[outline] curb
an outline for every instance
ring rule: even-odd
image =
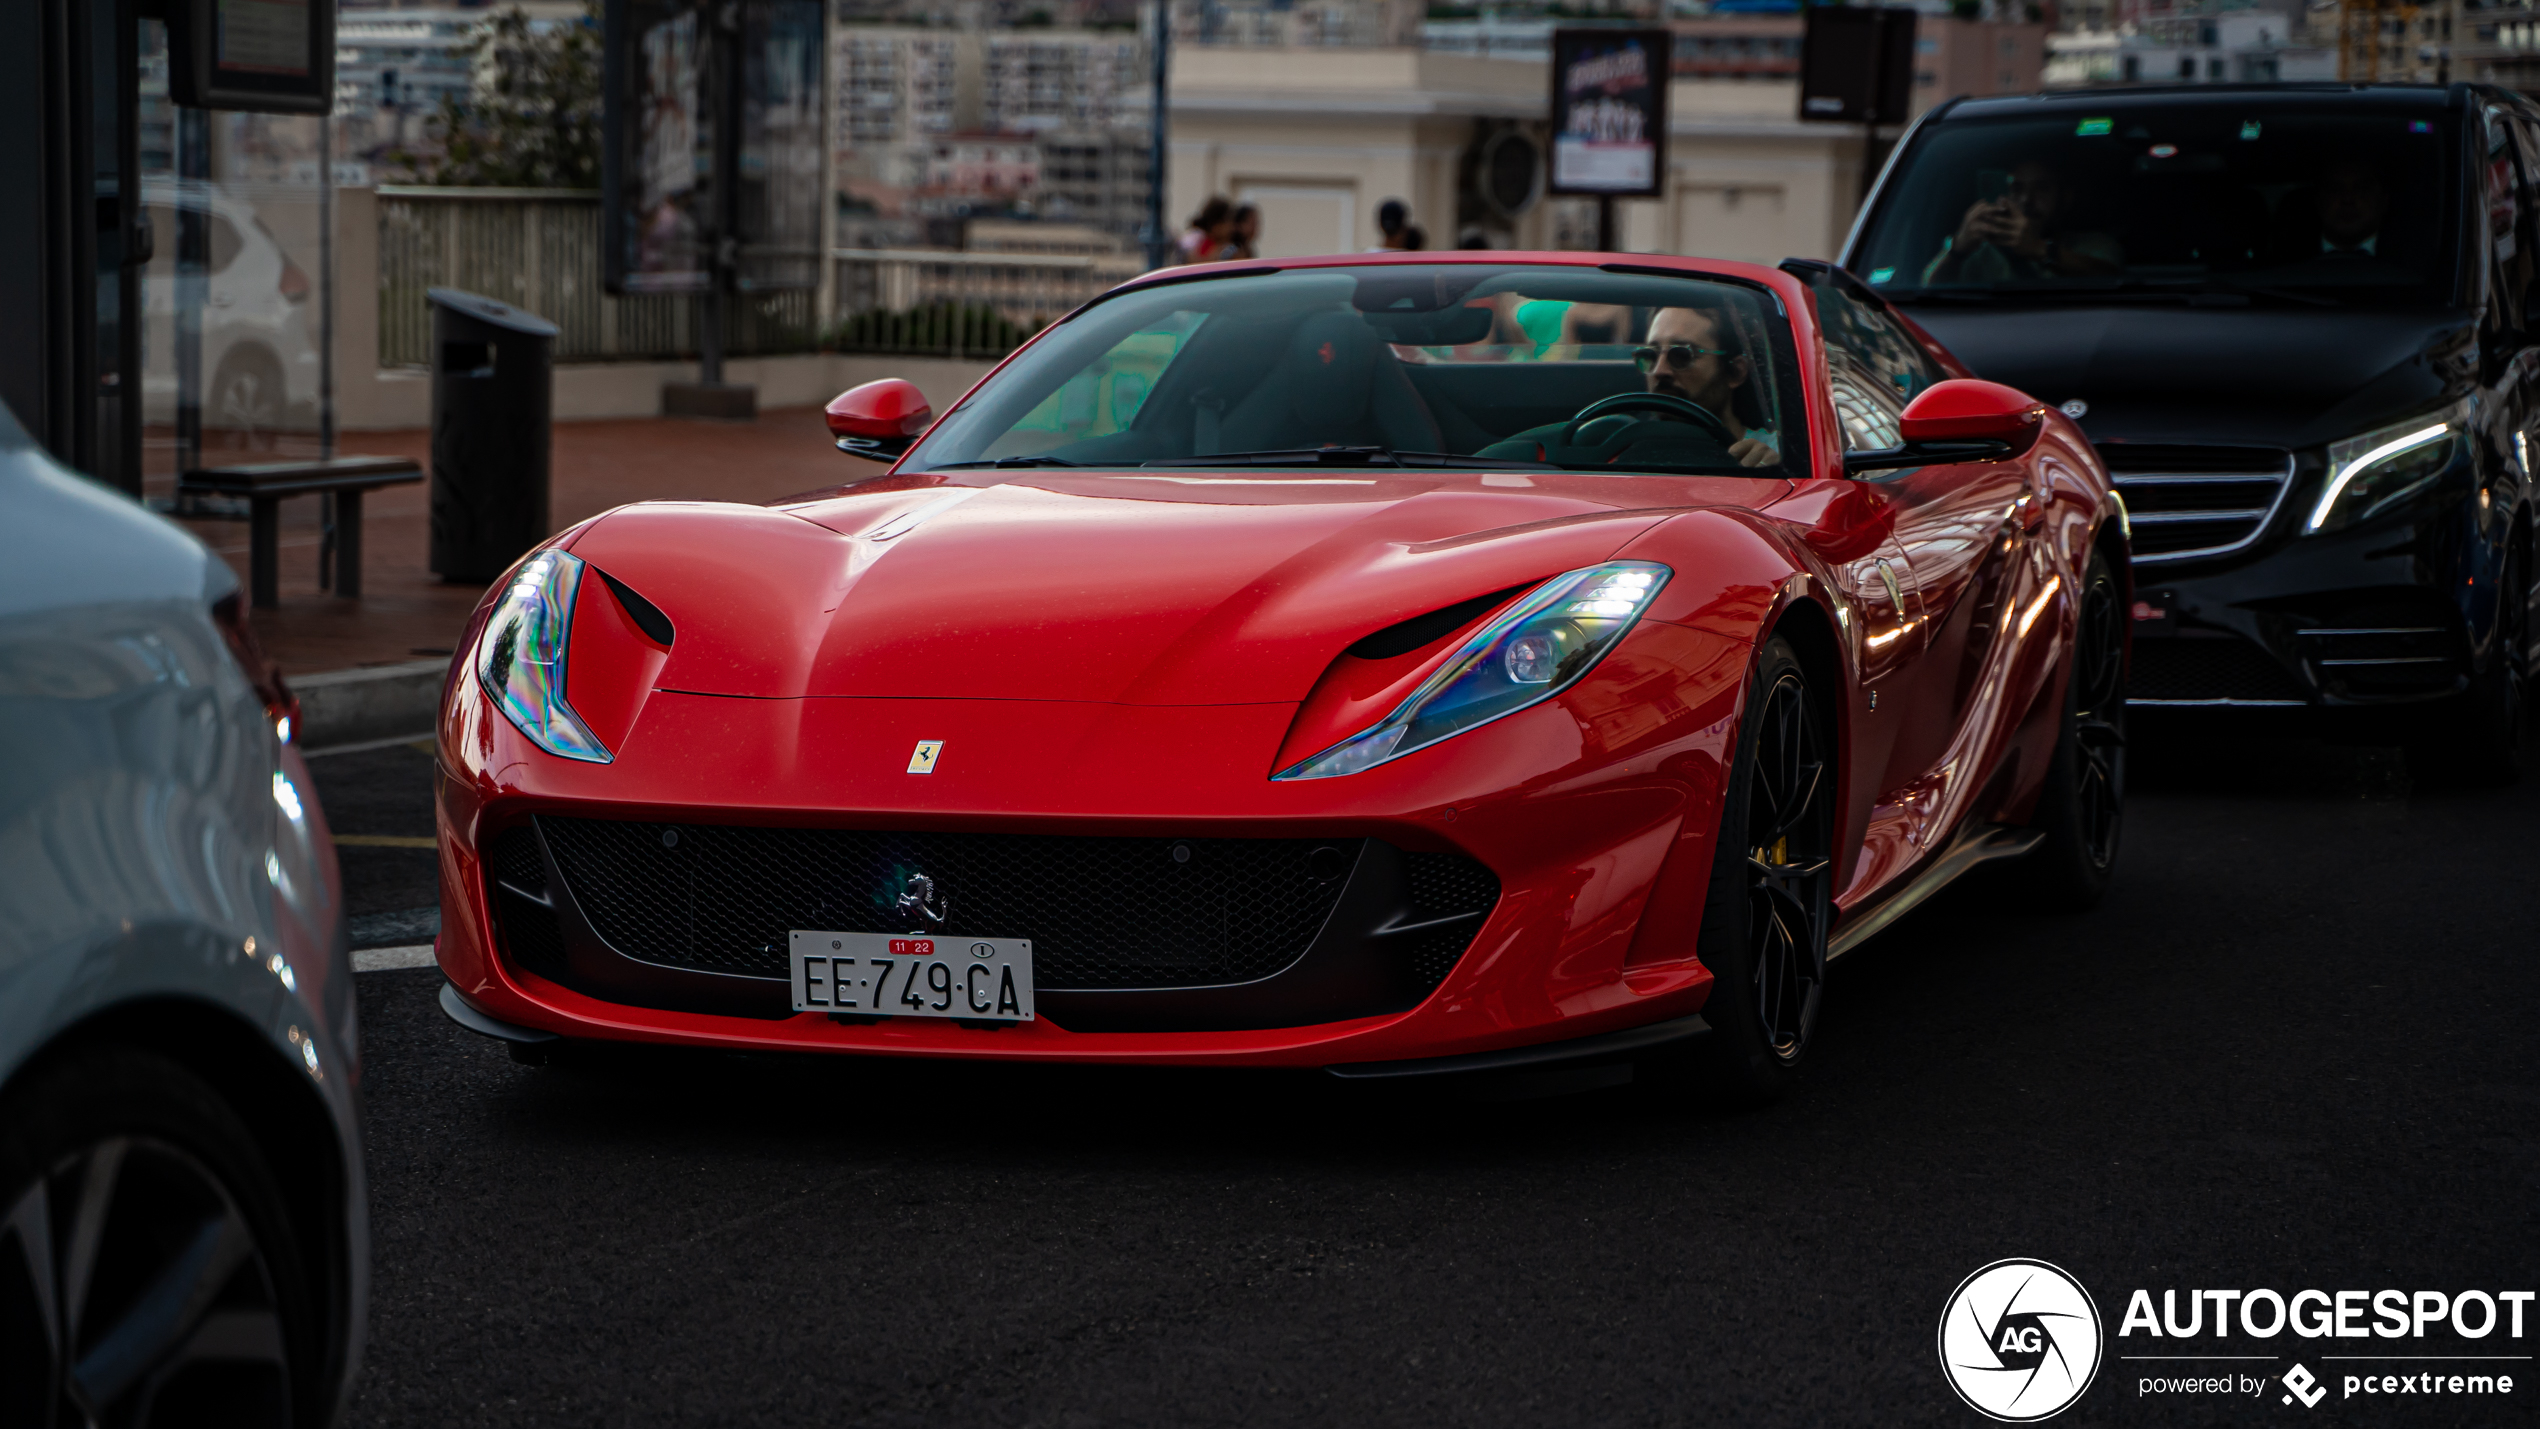
[[[306,751],[354,743],[426,736],[433,730],[442,684],[451,662],[445,657],[287,677],[290,688],[300,701],[301,715],[296,740]]]

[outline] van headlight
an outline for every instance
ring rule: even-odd
[[[571,709],[565,698],[567,649],[574,607],[585,569],[584,563],[561,549],[542,550],[519,567],[488,620],[473,657],[474,669],[484,691],[510,722],[540,748],[563,758],[609,764],[613,756]]]
[[[2447,473],[2466,449],[2468,406],[2463,403],[2332,444],[2328,454],[2328,480],[2303,527],[2305,535],[2345,529],[2420,502],[2437,491]]]
[[[1333,746],[1272,776],[1277,780],[1324,778],[1360,772],[1552,698],[1581,678],[1619,642],[1671,576],[1668,566],[1628,560],[1572,571],[1545,582],[1483,628],[1385,718]]]

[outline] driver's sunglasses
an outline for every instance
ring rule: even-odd
[[[1648,373],[1655,369],[1662,357],[1671,366],[1678,369],[1688,368],[1697,356],[1706,355],[1725,357],[1733,356],[1728,350],[1701,348],[1679,343],[1664,347],[1648,346],[1635,349],[1632,355],[1636,365],[1641,372]]]

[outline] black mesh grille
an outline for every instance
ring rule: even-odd
[[[487,867],[495,879],[525,893],[543,896],[546,885],[545,865],[539,851],[534,830],[525,825],[504,832],[491,843],[486,856]]]
[[[2133,645],[2128,697],[2135,701],[2180,700],[2308,701],[2307,691],[2292,675],[2256,645],[2235,637],[2219,638],[2161,638],[2137,640]]]
[[[561,931],[552,907],[523,894],[544,896],[547,880],[534,829],[523,825],[496,836],[486,851],[486,866],[490,875],[488,897],[494,908],[506,952],[516,964],[549,978],[562,977],[565,963]]]
[[[667,966],[772,977],[789,975],[788,933],[795,929],[906,933],[924,920],[896,906],[920,874],[931,880],[943,921],[925,928],[948,935],[1032,938],[1036,985],[1049,990],[1211,986],[1266,978],[1301,956],[1329,916],[1362,840],[1126,838],[754,828],[548,817],[539,824],[578,906],[603,938],[625,955]]]
[[[1414,919],[1423,920],[1467,913],[1486,914],[1496,903],[1501,889],[1497,879],[1486,866],[1456,853],[1407,852],[1403,855],[1405,883],[1413,905]],[[1482,925],[1483,918],[1472,917],[1419,936],[1409,958],[1424,991],[1433,991],[1452,970]]]

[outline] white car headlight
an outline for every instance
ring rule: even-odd
[[[541,748],[560,757],[598,763],[610,763],[613,757],[570,707],[565,698],[567,646],[574,607],[585,569],[584,563],[560,549],[543,550],[521,566],[491,614],[474,654],[474,667],[483,690],[514,726]]]
[[[2349,528],[2416,501],[2435,488],[2465,448],[2468,414],[2466,402],[2332,444],[2328,456],[2328,481],[2303,526],[2305,535]]]
[[[1360,772],[1554,697],[1582,677],[1620,641],[1672,574],[1668,567],[1650,562],[1616,562],[1569,572],[1545,582],[1471,637],[1449,660],[1383,720],[1272,777],[1278,780],[1324,778]]]

